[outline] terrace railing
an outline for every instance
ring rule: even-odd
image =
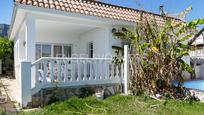
[[[117,64],[112,63],[112,58],[59,58],[43,57],[33,63],[32,64],[32,78],[33,76],[32,81],[32,92],[33,94],[40,90],[41,88],[54,87],[56,84],[58,87],[69,86],[77,86],[92,85],[113,84],[119,83],[123,83],[123,79],[124,75],[123,70],[124,69],[123,64]]]
[[[201,50],[190,51],[190,53],[189,53],[191,58],[204,58],[204,49],[199,49]]]
[[[45,57],[41,58],[34,62],[33,63],[25,61],[21,61],[18,68],[18,73],[15,74],[19,75],[20,92],[20,98],[19,102],[21,106],[22,107],[26,107],[28,103],[32,101],[32,95],[44,88],[54,87],[56,86],[60,87],[79,86],[101,85],[114,84],[123,84],[124,86],[124,94],[128,94],[128,82],[129,65],[128,46],[124,46],[124,55],[123,62],[125,63],[119,64],[112,63],[112,58],[63,58]]]

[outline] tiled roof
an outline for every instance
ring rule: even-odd
[[[163,19],[160,15],[149,12],[133,9],[120,6],[119,6],[108,4],[93,0],[13,0],[17,3],[35,6],[44,8],[53,9],[69,12],[76,13],[93,16],[108,18],[114,19],[127,21],[132,22],[140,22],[141,20],[141,16],[144,17],[145,17],[148,19],[155,19],[159,25],[163,25],[164,24],[164,20]],[[173,19],[175,23],[181,22],[181,20],[180,19],[172,18]]]

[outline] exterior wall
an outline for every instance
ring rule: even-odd
[[[112,32],[112,28],[106,27],[108,28],[101,28],[95,29],[86,33],[81,35],[80,38],[80,53],[83,54],[87,54],[88,50],[88,43],[93,42],[94,52],[95,57],[113,57],[111,56],[115,55],[115,51],[112,48],[112,46],[121,46],[121,40],[118,39],[113,36],[111,30]]]
[[[110,27],[113,21],[108,22],[108,20],[99,20],[101,21],[90,19],[84,19],[84,17],[78,17],[78,21],[73,18],[73,22],[68,19],[69,16],[65,17],[61,16],[62,17],[53,17],[55,16],[46,17],[46,15],[38,14],[40,15],[35,15],[35,13],[30,14],[26,12],[21,12],[25,15],[21,15],[22,18],[20,22],[18,17],[15,20],[14,29],[12,30],[11,39],[14,39],[15,49],[14,48],[15,58],[15,73],[18,81],[20,85],[20,94],[18,97],[20,98],[16,101],[24,105],[21,106],[26,106],[27,102],[29,102],[31,88],[33,88],[35,79],[35,74],[32,73],[37,71],[33,69],[29,69],[32,65],[31,63],[35,61],[35,43],[56,44],[73,44],[72,51],[74,53],[83,54],[83,53],[87,54],[87,45],[89,42],[93,42],[94,46],[93,50],[96,57],[106,57],[114,52],[112,48],[112,45],[121,46],[121,41],[116,39],[112,36],[112,27]],[[61,28],[61,26],[54,27],[58,24],[46,23],[50,20],[57,21],[63,24],[67,24],[71,23],[72,26],[65,28]],[[43,28],[47,26],[40,26],[38,20],[44,20],[46,24],[51,25],[47,27],[50,29],[48,30]],[[74,24],[79,25],[77,26],[81,28],[77,28],[79,31],[84,29],[86,32],[81,33],[72,29],[76,25],[72,25]],[[56,29],[59,32],[55,32]],[[71,33],[75,31],[77,33]],[[91,83],[95,83],[92,80]],[[106,84],[109,81],[105,81]],[[54,30],[50,32],[49,30]],[[72,30],[70,33],[69,30]],[[102,69],[97,69],[100,70]],[[98,75],[100,74],[95,74]]]
[[[18,37],[19,41],[19,60],[24,60],[26,57],[26,48],[24,43],[25,41],[25,30],[22,30],[21,34],[20,32],[19,35],[19,39]]]
[[[203,49],[196,49],[195,51],[191,51],[190,54],[190,56],[194,61],[193,60],[194,64],[195,74],[195,79],[204,79],[204,74],[203,69],[204,71],[204,65],[202,61],[201,62],[199,61],[197,62],[196,60],[204,56],[203,50],[204,51]]]
[[[19,80],[19,72],[20,60],[25,60],[25,50],[26,50],[24,42],[25,42],[25,29],[22,28],[24,28],[24,24],[21,28],[21,29],[15,38],[14,43],[14,59],[15,75],[16,79]]]
[[[194,70],[195,68],[196,79],[204,79],[204,71],[203,73],[204,68],[204,64],[199,65],[195,66],[195,67]]]
[[[200,35],[195,41],[192,45],[195,45],[204,44],[204,37],[203,39],[204,36],[202,35]]]
[[[48,33],[50,32],[44,33],[37,33],[36,42],[37,43],[43,43],[47,44],[45,43],[58,44],[65,44],[72,45],[72,50],[73,54],[76,53],[78,54],[79,52],[79,37],[77,35],[69,34],[71,33],[66,33],[66,30],[63,34],[55,33]]]
[[[88,43],[93,42],[93,49],[94,49],[93,51],[94,57],[105,57],[109,53],[107,49],[108,49],[108,44],[107,29],[103,28],[97,28],[99,29],[95,29],[88,32],[80,35],[80,52],[83,56],[84,54],[88,56]]]

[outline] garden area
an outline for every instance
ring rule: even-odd
[[[183,101],[181,100],[176,100],[168,99],[160,100],[151,99],[150,97],[146,96],[125,96],[117,95],[104,99],[106,100],[99,101],[93,96],[82,99],[74,97],[65,101],[52,104],[41,109],[39,109],[27,112],[21,112],[20,115],[57,115],[55,114],[62,115],[203,115],[204,111],[204,103],[197,102],[190,100]]]

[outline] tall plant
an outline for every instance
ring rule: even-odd
[[[186,71],[192,74],[193,70],[185,61],[181,60],[184,56],[188,56],[188,53],[191,49],[190,44],[195,41],[195,37],[202,33],[203,29],[199,32],[194,31],[197,25],[204,24],[204,19],[199,19],[188,22],[179,21],[179,23],[175,23],[173,19],[163,14],[163,19],[165,23],[164,25],[158,25],[155,20],[150,20],[146,18],[141,22],[136,24],[134,31],[127,28],[123,28],[113,33],[116,37],[130,42],[131,49],[130,50],[131,55],[130,58],[130,81],[131,89],[135,94],[141,91],[145,91],[151,94],[163,93],[168,92],[174,92],[172,86],[172,81],[177,79],[178,83],[178,87],[182,88],[183,83],[184,79],[182,72]],[[186,14],[192,8],[190,7],[181,13]]]
[[[0,36],[0,59],[4,59],[2,58],[8,55],[12,55],[13,49],[13,43],[6,38],[1,38]]]

